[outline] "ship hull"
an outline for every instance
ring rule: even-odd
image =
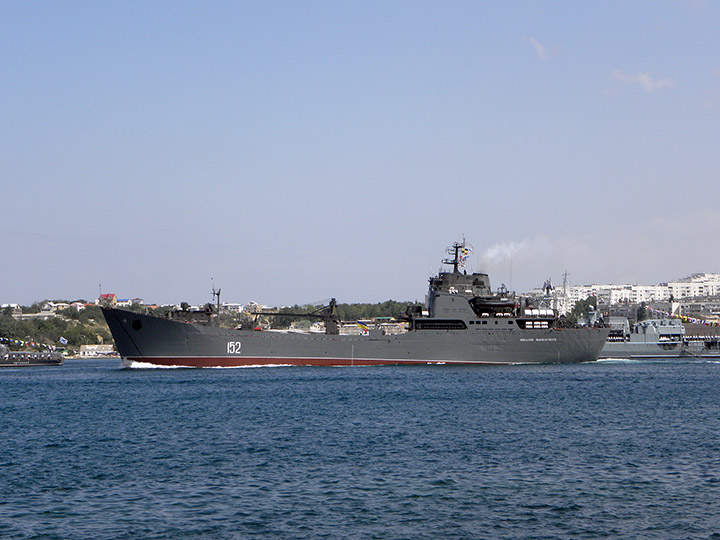
[[[186,323],[104,307],[103,312],[124,364],[130,366],[231,367],[277,365],[353,366],[368,365],[429,364],[526,364],[591,362],[597,359],[608,333],[608,329],[521,329],[507,326],[489,329],[471,325],[465,330],[414,330],[400,335],[335,335],[264,331],[232,330]],[[502,320],[497,325],[510,325],[510,321]]]
[[[607,342],[600,353],[599,358],[606,359],[611,358],[634,359],[640,360],[644,359],[695,358],[720,358],[720,351],[717,338],[712,338],[706,343],[702,341],[688,342]]]

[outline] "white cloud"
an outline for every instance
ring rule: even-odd
[[[616,70],[611,74],[611,79],[624,84],[630,84],[639,86],[646,93],[651,93],[663,88],[672,87],[674,83],[671,79],[655,79],[648,73],[644,73],[628,74],[624,73],[620,70]]]
[[[541,61],[546,61],[548,58],[548,53],[547,48],[541,45],[534,37],[530,37],[530,41],[534,48],[538,56]]]

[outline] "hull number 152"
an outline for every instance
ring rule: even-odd
[[[241,350],[241,342],[237,341],[236,343],[232,341],[227,343],[227,353],[230,354],[240,354]]]

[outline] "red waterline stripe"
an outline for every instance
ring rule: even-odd
[[[208,367],[234,367],[264,365],[333,366],[401,365],[420,365],[449,363],[454,364],[478,364],[474,362],[453,362],[421,360],[374,359],[320,358],[291,358],[269,357],[126,357],[125,360],[163,366]]]

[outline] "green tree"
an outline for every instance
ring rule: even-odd
[[[80,316],[80,312],[76,309],[72,307],[70,307],[59,311],[59,314],[63,317],[70,320],[79,320]]]
[[[573,325],[577,325],[578,321],[591,311],[595,311],[597,308],[597,298],[594,296],[590,296],[585,299],[578,300],[566,317],[568,322]]]
[[[380,317],[396,317],[405,312],[408,305],[419,305],[419,302],[400,302],[389,300],[384,302],[373,304],[362,303],[350,304],[338,304],[336,310],[340,319],[345,320],[350,320],[368,319]]]
[[[41,310],[42,304],[45,302],[36,302],[29,306],[30,307],[23,306],[22,309],[23,313],[33,314],[35,313],[39,313]]]
[[[640,306],[637,309],[636,314],[636,318],[637,322],[639,322],[647,319],[651,316],[650,315],[645,302],[642,302]]]

